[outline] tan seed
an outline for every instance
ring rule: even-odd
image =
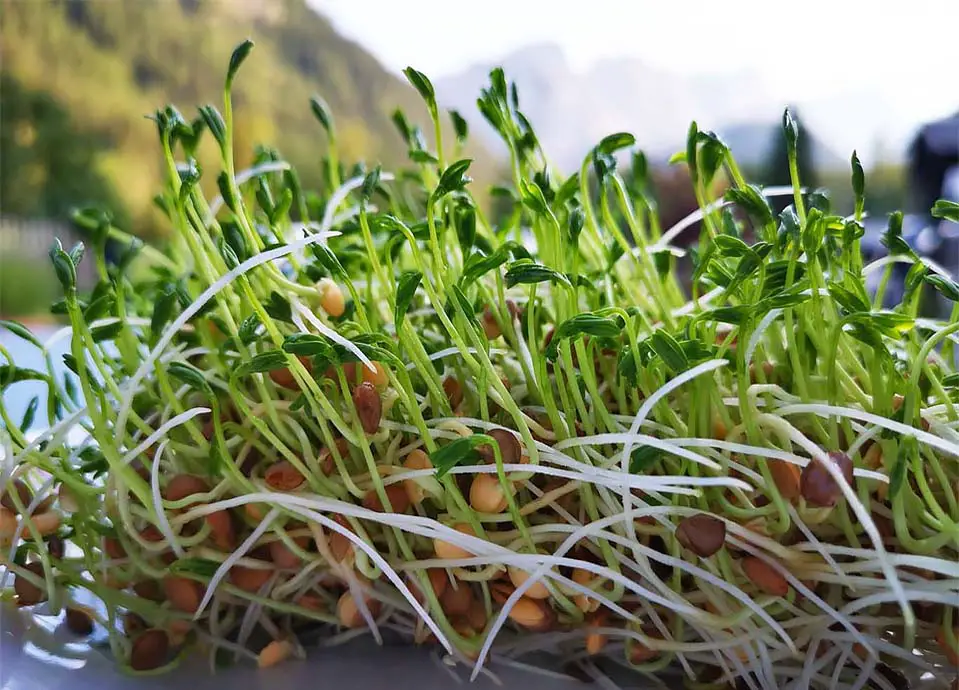
[[[449,579],[445,570],[440,568],[428,568],[426,572],[430,585],[437,599],[441,599],[449,585]],[[426,598],[420,588],[420,579],[412,574],[408,579],[408,584],[412,593],[417,601],[421,604],[426,604]]]
[[[67,607],[65,613],[65,622],[68,629],[75,634],[85,636],[89,635],[94,631],[94,626],[92,616],[84,609],[73,607]]]
[[[787,501],[795,501],[800,495],[800,468],[796,465],[792,463],[775,459],[771,459],[768,466],[774,482],[781,496]]]
[[[472,590],[468,582],[458,581],[455,586],[448,586],[440,598],[441,607],[447,616],[467,615],[474,599]]]
[[[756,557],[748,556],[742,560],[743,571],[747,578],[763,592],[773,596],[784,597],[788,594],[789,588],[788,581],[782,575],[766,562]]]
[[[79,508],[78,502],[72,490],[65,484],[61,483],[58,489],[58,503],[61,510],[66,513],[71,514],[78,512]]]
[[[300,487],[305,481],[305,479],[298,469],[292,465],[289,461],[284,460],[275,463],[267,469],[264,478],[267,484],[272,488],[279,491],[293,491]]]
[[[608,641],[608,636],[598,632],[590,632],[587,636],[585,642],[587,653],[592,656],[597,654],[604,648]],[[587,622],[587,628],[600,628],[605,626],[609,613],[605,610],[600,610],[588,617]]]
[[[376,432],[379,427],[382,415],[382,402],[379,394],[373,384],[368,382],[363,382],[354,389],[352,399],[361,425],[365,433],[372,434]]]
[[[455,410],[463,400],[464,395],[461,384],[454,377],[448,377],[442,382],[443,389],[451,406]]]
[[[475,475],[470,487],[470,505],[479,512],[492,514],[499,513],[505,510],[507,506],[506,494],[497,477],[493,475],[484,473]]]
[[[229,576],[231,583],[241,590],[251,593],[257,593],[273,574],[273,568],[258,568],[236,565],[231,568]],[[246,557],[256,560],[264,561],[264,565],[269,565],[265,562],[269,557],[269,548],[259,547],[252,552]]]
[[[19,479],[15,479],[7,484],[0,498],[0,506],[14,513],[19,513],[12,496],[15,492],[24,509],[28,508],[33,498],[33,492],[25,482]]]
[[[8,540],[15,534],[18,526],[18,520],[15,513],[5,508],[0,508],[0,543]]]
[[[169,651],[169,639],[165,631],[158,629],[151,629],[144,632],[134,640],[131,651],[130,664],[131,668],[136,671],[146,671],[155,669],[165,664]]]
[[[723,547],[726,535],[726,524],[721,520],[704,512],[682,519],[676,530],[676,537],[680,544],[702,558],[711,557]]]
[[[204,594],[204,589],[201,583],[184,577],[169,575],[162,580],[163,591],[172,607],[185,613],[193,614],[198,610]]]
[[[524,596],[534,599],[546,599],[551,595],[545,583],[544,579],[541,579],[524,592]],[[527,571],[518,568],[510,567],[508,570],[508,576],[513,585],[518,588],[529,579],[530,575]]]
[[[292,643],[286,640],[273,640],[262,649],[258,656],[258,668],[268,668],[283,662],[293,655],[294,649]]]
[[[48,536],[55,533],[59,528],[61,524],[61,519],[60,515],[51,511],[32,515],[31,520],[34,526],[41,536]],[[29,528],[25,526],[25,532],[30,532]]]
[[[19,606],[31,606],[47,600],[48,594],[45,587],[41,587],[34,584],[23,576],[18,574],[14,579],[14,589],[18,599],[17,599]],[[24,565],[24,569],[42,580],[44,577],[44,571],[42,563],[37,562]]]
[[[336,318],[342,316],[345,311],[345,299],[342,291],[338,285],[330,278],[323,278],[316,284],[320,295],[320,306],[330,316]]]
[[[220,510],[206,516],[205,519],[210,528],[213,541],[217,548],[223,551],[232,551],[236,545],[236,535],[231,514],[228,510]]]
[[[371,384],[381,391],[389,385],[389,377],[386,369],[380,362],[373,362],[374,371],[371,371],[367,365],[361,365],[363,381]]]
[[[427,454],[421,450],[417,449],[410,452],[407,456],[403,464],[404,468],[410,470],[421,470],[432,469],[432,464]],[[418,505],[425,499],[426,492],[419,483],[413,479],[407,479],[402,483],[411,504]]]
[[[337,603],[337,615],[341,625],[347,628],[358,628],[367,624],[361,613],[351,592],[347,591],[340,598]],[[381,606],[379,601],[371,599],[366,599],[366,603],[374,619],[378,614]]]
[[[549,613],[551,610],[542,602],[525,597],[521,597],[509,611],[508,617],[522,627],[533,630],[540,631],[546,628],[550,619]]]
[[[440,559],[450,559],[448,560],[469,558],[474,555],[458,545],[452,544],[436,538],[433,541],[435,556]],[[461,524],[454,525],[453,529],[461,533],[471,536],[476,536],[475,532],[471,526],[462,522]]]

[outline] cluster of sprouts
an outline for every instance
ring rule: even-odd
[[[415,165],[399,174],[338,163],[335,124],[320,98],[311,105],[327,135],[325,189],[308,193],[276,151],[260,149],[252,169],[234,170],[231,83],[253,44],[247,41],[231,58],[222,111],[205,105],[191,122],[170,106],[154,114],[169,182],[156,202],[169,218],[173,238],[164,250],[140,246],[97,211],[79,212],[90,247],[53,248],[50,258],[65,295],[53,308],[69,320],[68,375],[59,376],[47,344],[18,323],[4,324],[43,352],[46,370],[20,368],[1,347],[0,387],[34,380],[47,388],[45,411],[35,399],[21,421],[2,407],[2,597],[65,616],[76,634],[104,634],[118,663],[134,673],[160,673],[199,649],[214,664],[243,659],[266,666],[362,635],[400,637],[481,673],[490,661],[606,679],[672,677],[689,688],[902,688],[909,678],[950,679],[959,655],[959,422],[955,360],[959,305],[946,324],[920,316],[921,296],[934,290],[956,301],[959,287],[943,269],[914,254],[901,237],[901,215],[890,216],[885,260],[864,266],[859,248],[865,182],[853,154],[854,215],[834,215],[825,194],[802,189],[795,165],[798,132],[787,111],[783,123],[794,186],[768,190],[746,183],[722,139],[693,125],[675,164],[687,166],[702,211],[662,233],[641,153],[632,153],[628,175],[616,169],[633,136],[611,134],[567,178],[551,167],[501,70],[493,70],[477,105],[508,146],[512,184],[494,189],[499,215],[489,218],[471,192],[465,119],[452,113],[455,141],[443,141],[442,114],[426,76],[406,70],[432,116],[433,144],[399,112],[394,117]],[[195,154],[201,135],[213,139],[223,155],[216,201],[203,197]],[[901,304],[881,308],[894,261],[912,264]],[[77,292],[78,262],[95,261],[99,281],[90,293]],[[701,241],[687,252],[670,244],[696,222]],[[770,195],[790,196],[792,204],[776,216]],[[691,285],[679,284],[678,262],[692,265]],[[866,277],[882,271],[878,294],[867,293]],[[940,201],[934,212],[956,218],[959,207]],[[125,248],[118,260],[106,261],[107,243]],[[46,415],[45,431],[31,434],[37,414]],[[729,189],[716,199],[714,182],[722,176]]]

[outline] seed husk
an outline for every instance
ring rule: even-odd
[[[451,376],[444,379],[442,386],[450,405],[454,410],[462,403],[464,396],[463,390],[459,381]]]
[[[75,634],[83,636],[90,635],[94,629],[93,617],[85,610],[81,608],[71,607],[66,607],[65,614],[65,622],[68,629]]]
[[[501,605],[505,604],[511,595],[515,592],[515,588],[512,584],[508,584],[504,582],[494,582],[489,586],[491,599],[496,603]]]
[[[283,491],[287,492],[297,490],[305,481],[305,479],[298,469],[292,465],[289,461],[284,460],[275,463],[268,468],[264,476],[264,480],[270,487],[278,491]]]
[[[428,568],[426,572],[431,587],[437,599],[442,599],[443,595],[449,587],[449,579],[445,570],[440,568]],[[413,595],[420,604],[425,604],[426,598],[420,587],[420,579],[413,575],[408,576],[408,585]]]
[[[48,594],[45,587],[38,586],[21,575],[17,574],[14,579],[14,587],[19,606],[32,606],[47,600]],[[42,579],[44,578],[44,569],[42,563],[38,562],[34,562],[24,566],[25,570]]]
[[[604,648],[608,641],[608,636],[598,632],[590,632],[586,638],[585,643],[587,654],[592,656],[597,654]],[[604,627],[608,618],[608,611],[604,609],[596,612],[588,617],[586,622],[588,628],[597,628]]]
[[[406,490],[402,484],[396,483],[384,487],[386,495],[392,509],[390,512],[397,514],[406,512],[411,504]],[[368,509],[378,512],[385,512],[385,508],[382,500],[375,489],[371,489],[365,495],[363,499],[363,506]]]
[[[382,402],[379,394],[373,384],[368,382],[363,382],[354,389],[352,398],[361,425],[365,433],[372,434],[378,430],[382,415]]]
[[[19,512],[14,502],[12,495],[15,491],[24,509],[28,508],[33,498],[33,493],[29,486],[23,481],[18,478],[7,484],[0,498],[0,506],[14,513]]]
[[[440,598],[441,609],[449,616],[454,616],[467,614],[474,599],[472,590],[468,582],[460,581],[456,581],[455,586],[449,585]]]
[[[524,592],[524,596],[534,599],[547,599],[550,595],[549,590],[543,578],[530,587]],[[512,584],[518,588],[529,579],[530,573],[519,568],[511,567],[508,570],[508,576]]]
[[[133,590],[135,594],[141,598],[151,601],[158,602],[163,600],[164,595],[160,585],[156,580],[149,579],[143,580],[133,584]]]
[[[478,599],[474,599],[465,617],[473,631],[480,632],[485,628],[488,622],[488,616],[485,608],[482,602]]]
[[[146,671],[155,669],[165,664],[169,653],[170,644],[166,631],[154,628],[148,630],[137,636],[133,642],[131,650],[130,663],[131,668],[136,671]]]
[[[198,610],[204,594],[204,587],[200,582],[180,576],[168,575],[162,581],[163,592],[173,608],[183,612],[193,614]]]
[[[47,538],[46,542],[47,546],[47,550],[50,556],[55,559],[63,559],[65,554],[65,544],[63,539],[59,536],[55,534]]]
[[[496,442],[499,449],[503,464],[516,464],[520,462],[523,455],[523,449],[518,439],[510,432],[504,429],[497,428],[489,431],[488,435],[492,437]],[[495,456],[492,448],[487,445],[478,447],[478,451],[482,459],[487,463],[491,463],[495,462]]]
[[[742,569],[747,578],[763,592],[772,596],[785,597],[789,590],[789,583],[782,575],[766,562],[756,557],[748,556],[742,560]]]
[[[435,555],[440,559],[450,559],[448,560],[469,558],[474,555],[457,545],[435,538],[433,542]],[[453,526],[456,531],[472,536],[476,536],[475,532],[471,526],[465,523],[461,523]]]
[[[163,496],[166,501],[173,502],[179,501],[195,494],[205,493],[210,490],[207,482],[201,478],[197,476],[189,474],[178,474],[171,478],[164,490]],[[199,501],[194,501],[186,505],[189,506],[196,505]]]
[[[485,335],[489,340],[493,340],[497,338],[501,335],[501,329],[490,306],[487,306],[483,311],[482,325]]]
[[[336,468],[335,459],[330,448],[324,448],[320,453],[318,458],[323,474],[327,476],[331,476]],[[349,456],[349,444],[345,438],[338,438],[335,442],[336,449],[341,459],[346,460]]]
[[[126,558],[127,554],[121,543],[117,538],[111,537],[105,537],[103,540],[103,551],[112,559],[121,559]]]
[[[842,494],[840,487],[820,461],[814,458],[804,468],[801,475],[801,494],[808,504],[818,507],[830,507],[835,506]],[[829,460],[841,473],[846,483],[852,486],[854,478],[852,460],[844,453],[833,451],[828,453]]]
[[[712,556],[723,547],[726,535],[726,524],[720,519],[705,513],[700,513],[681,520],[676,530],[676,538],[683,546],[699,556],[705,558]]]

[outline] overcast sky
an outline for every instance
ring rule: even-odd
[[[789,3],[772,0],[685,1],[677,0],[590,0],[586,2],[531,0],[478,0],[462,3],[440,0],[310,0],[341,32],[365,46],[395,73],[410,64],[432,76],[451,74],[477,62],[487,63],[531,43],[552,42],[561,45],[573,67],[582,68],[603,57],[632,56],[656,66],[684,73],[743,70],[759,72],[784,101],[803,101],[863,92],[881,95],[890,112],[876,114],[876,119],[917,122],[959,111],[959,0],[797,0]],[[854,132],[856,122],[836,123]],[[870,134],[878,125],[861,123]]]

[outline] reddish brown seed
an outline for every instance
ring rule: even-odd
[[[501,334],[501,329],[491,308],[487,306],[484,311],[482,321],[482,326],[485,334],[489,340],[497,339]]]
[[[789,588],[788,580],[770,565],[757,557],[748,556],[742,560],[742,569],[747,578],[762,591],[773,596],[784,597],[788,594]]]
[[[486,627],[488,620],[487,612],[483,603],[479,600],[474,600],[471,605],[469,610],[466,615],[466,619],[473,631],[480,632]]]
[[[517,320],[521,318],[522,314],[522,309],[512,300],[506,300],[506,305],[509,312],[513,320]]]
[[[335,460],[333,453],[330,448],[323,448],[320,453],[318,458],[323,474],[327,476],[332,475],[336,467]],[[340,438],[335,441],[336,449],[341,459],[344,460],[349,457],[349,444],[345,438]]]
[[[75,634],[85,636],[90,635],[94,629],[93,619],[87,611],[79,608],[67,607],[65,613],[65,622],[68,629]]]
[[[792,463],[775,459],[771,459],[768,466],[774,482],[782,498],[788,501],[793,501],[800,496],[800,468],[796,465]]]
[[[453,409],[457,408],[463,400],[464,396],[462,387],[458,380],[452,377],[448,377],[444,379],[442,386],[445,393],[450,404]]]
[[[440,568],[429,568],[426,572],[430,585],[437,599],[441,599],[450,584],[445,570]],[[411,575],[408,579],[408,584],[412,594],[420,604],[426,604],[426,598],[420,587],[420,578]]]
[[[17,574],[14,579],[14,589],[18,599],[18,604],[22,606],[31,606],[47,600],[48,594],[45,587],[41,588],[25,578],[24,576]],[[44,577],[44,571],[42,563],[37,562],[24,565],[24,569],[42,580]]]
[[[56,535],[52,535],[46,540],[48,553],[53,559],[63,559],[65,554],[65,545],[63,539]]]
[[[385,487],[385,492],[392,510],[389,512],[396,513],[405,513],[408,509],[410,505],[410,500],[402,483],[396,483]],[[385,512],[385,508],[382,500],[375,489],[371,489],[365,495],[363,499],[363,506],[368,509],[378,512]]]
[[[808,504],[818,507],[830,507],[835,506],[842,494],[841,489],[823,464],[817,459],[812,459],[803,470],[801,476],[801,494]],[[852,485],[853,481],[853,464],[849,456],[841,452],[831,451],[828,455],[829,460],[840,472],[847,484]]]
[[[159,583],[155,580],[143,580],[133,585],[133,590],[135,594],[141,598],[151,601],[158,602],[163,600],[164,596]]]
[[[448,586],[443,594],[440,598],[441,607],[446,615],[450,616],[463,615],[467,614],[473,601],[473,593],[468,582],[457,581],[455,586]]]
[[[363,430],[368,434],[374,434],[379,427],[382,415],[382,402],[379,394],[373,384],[369,382],[363,382],[354,389],[352,399]]]
[[[162,581],[163,592],[173,608],[183,612],[192,614],[198,610],[204,594],[204,587],[197,581],[178,576],[168,575]]]
[[[726,523],[711,515],[700,513],[681,520],[676,530],[676,538],[683,546],[702,558],[711,557],[723,547],[726,535]]]
[[[269,580],[273,573],[273,569],[261,568],[255,568],[237,565],[230,569],[229,576],[232,583],[238,588],[251,593],[256,593]],[[246,557],[253,559],[265,561],[270,558],[269,548],[258,547]]]
[[[516,464],[520,462],[522,455],[522,447],[518,439],[512,433],[505,429],[498,428],[487,432],[496,442],[499,449],[503,464]],[[495,462],[495,455],[493,449],[488,445],[483,445],[478,448],[479,453],[484,462],[489,463]]]
[[[270,555],[273,562],[279,569],[294,569],[302,564],[303,560],[282,541],[278,540],[269,544]],[[293,538],[296,545],[305,551],[310,541],[308,537],[303,536]]]
[[[120,559],[125,558],[127,554],[121,543],[117,538],[111,537],[105,537],[103,540],[103,549],[110,558],[115,559]]]
[[[264,478],[267,484],[272,488],[279,491],[293,491],[300,487],[305,481],[305,479],[298,469],[292,465],[289,461],[284,460],[275,463],[268,468],[265,473]]]
[[[279,386],[291,390],[299,390],[300,387],[292,372],[289,368],[274,369],[269,372],[269,376],[274,383]],[[301,364],[305,367],[308,372],[312,373],[312,364],[309,358],[305,356],[297,356]]]
[[[131,650],[130,663],[131,668],[136,671],[146,671],[156,669],[166,663],[170,645],[168,636],[164,630],[156,629],[150,629],[137,636],[133,642]]]
[[[205,493],[210,490],[207,482],[201,478],[197,476],[189,474],[180,474],[171,478],[163,492],[163,496],[166,501],[173,502],[182,500],[194,494]],[[194,501],[186,505],[194,505],[200,501]]]
[[[492,601],[498,604],[503,605],[515,591],[515,587],[511,584],[504,582],[495,582],[489,586]]]
[[[217,548],[224,551],[232,551],[236,545],[236,535],[232,517],[229,511],[225,510],[220,510],[206,516],[205,519],[210,528],[213,541]]]
[[[162,542],[165,538],[160,530],[154,525],[150,524],[141,530],[139,534],[142,539],[148,542],[155,543]]]
[[[21,480],[17,479],[7,484],[0,498],[0,506],[15,513],[19,512],[14,502],[12,495],[16,493],[17,497],[25,510],[33,500],[33,493],[27,484]]]
[[[127,636],[128,637],[132,638],[149,627],[145,620],[139,615],[132,611],[127,611],[123,617],[123,628]]]

